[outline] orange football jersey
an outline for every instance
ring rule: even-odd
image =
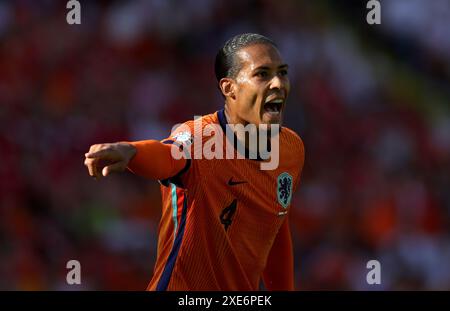
[[[160,181],[163,202],[162,213],[159,230],[157,259],[152,279],[147,290],[257,290],[265,272],[288,275],[282,289],[293,289],[293,262],[292,245],[288,221],[291,197],[299,181],[304,161],[304,149],[302,141],[294,132],[284,127],[280,127],[279,138],[279,166],[273,170],[260,170],[261,159],[196,159],[188,160],[185,168],[176,175],[166,180]],[[201,117],[201,128],[196,128],[193,121],[184,122],[185,129],[177,128],[164,143],[175,143],[187,148],[202,148],[192,141],[193,134],[200,135],[207,124],[216,124],[220,132],[224,131],[227,123],[224,110]],[[206,143],[210,137],[203,137],[201,142]],[[265,286],[271,288],[270,283]]]

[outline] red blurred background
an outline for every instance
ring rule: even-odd
[[[81,1],[81,25],[67,25],[65,1],[20,1],[0,1],[0,278],[0,290],[143,290],[151,278],[156,252],[156,235],[161,205],[158,183],[126,173],[96,182],[89,177],[83,164],[84,154],[92,143],[166,138],[173,125],[219,109],[223,104],[215,82],[213,63],[216,52],[229,37],[242,32],[259,32],[274,39],[289,65],[292,88],[284,124],[294,130],[305,140],[306,162],[300,187],[294,197],[291,222],[295,245],[296,285],[298,289],[390,290],[415,289],[450,290],[450,87],[450,1],[400,0],[382,1],[381,25],[367,25],[365,1],[241,1],[190,0],[186,1]],[[82,285],[66,285],[66,262],[72,258],[81,262]],[[366,284],[366,264],[371,258],[381,262],[382,284],[375,286]]]

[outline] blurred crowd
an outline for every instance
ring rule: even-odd
[[[45,0],[0,1],[0,229],[0,290],[143,290],[151,278],[156,254],[157,230],[161,208],[159,184],[127,173],[96,181],[89,177],[83,164],[84,154],[91,144],[125,140],[162,139],[168,136],[173,125],[220,109],[223,103],[216,85],[213,69],[214,56],[225,40],[238,33],[259,32],[274,39],[290,67],[291,91],[284,124],[295,130],[303,139],[306,151],[306,161],[299,189],[293,199],[291,225],[294,239],[296,282],[297,289],[392,290],[407,289],[450,290],[450,30],[450,2],[446,0],[393,0],[382,3],[381,25],[366,25],[366,7],[359,1],[287,1],[191,0],[81,1],[81,25],[67,25],[65,1]],[[67,263],[71,258],[81,262],[82,284],[70,286],[66,283]],[[367,285],[367,262],[374,259],[381,263],[381,285]]]

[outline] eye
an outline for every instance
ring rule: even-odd
[[[266,71],[260,71],[256,73],[256,76],[263,78],[266,78],[268,76],[268,72]]]
[[[284,69],[282,70],[278,73],[282,76],[286,76],[288,73],[288,71]]]

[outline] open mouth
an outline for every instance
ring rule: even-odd
[[[283,99],[275,99],[270,101],[269,101],[264,104],[264,111],[271,114],[279,114],[281,111],[283,104]]]

